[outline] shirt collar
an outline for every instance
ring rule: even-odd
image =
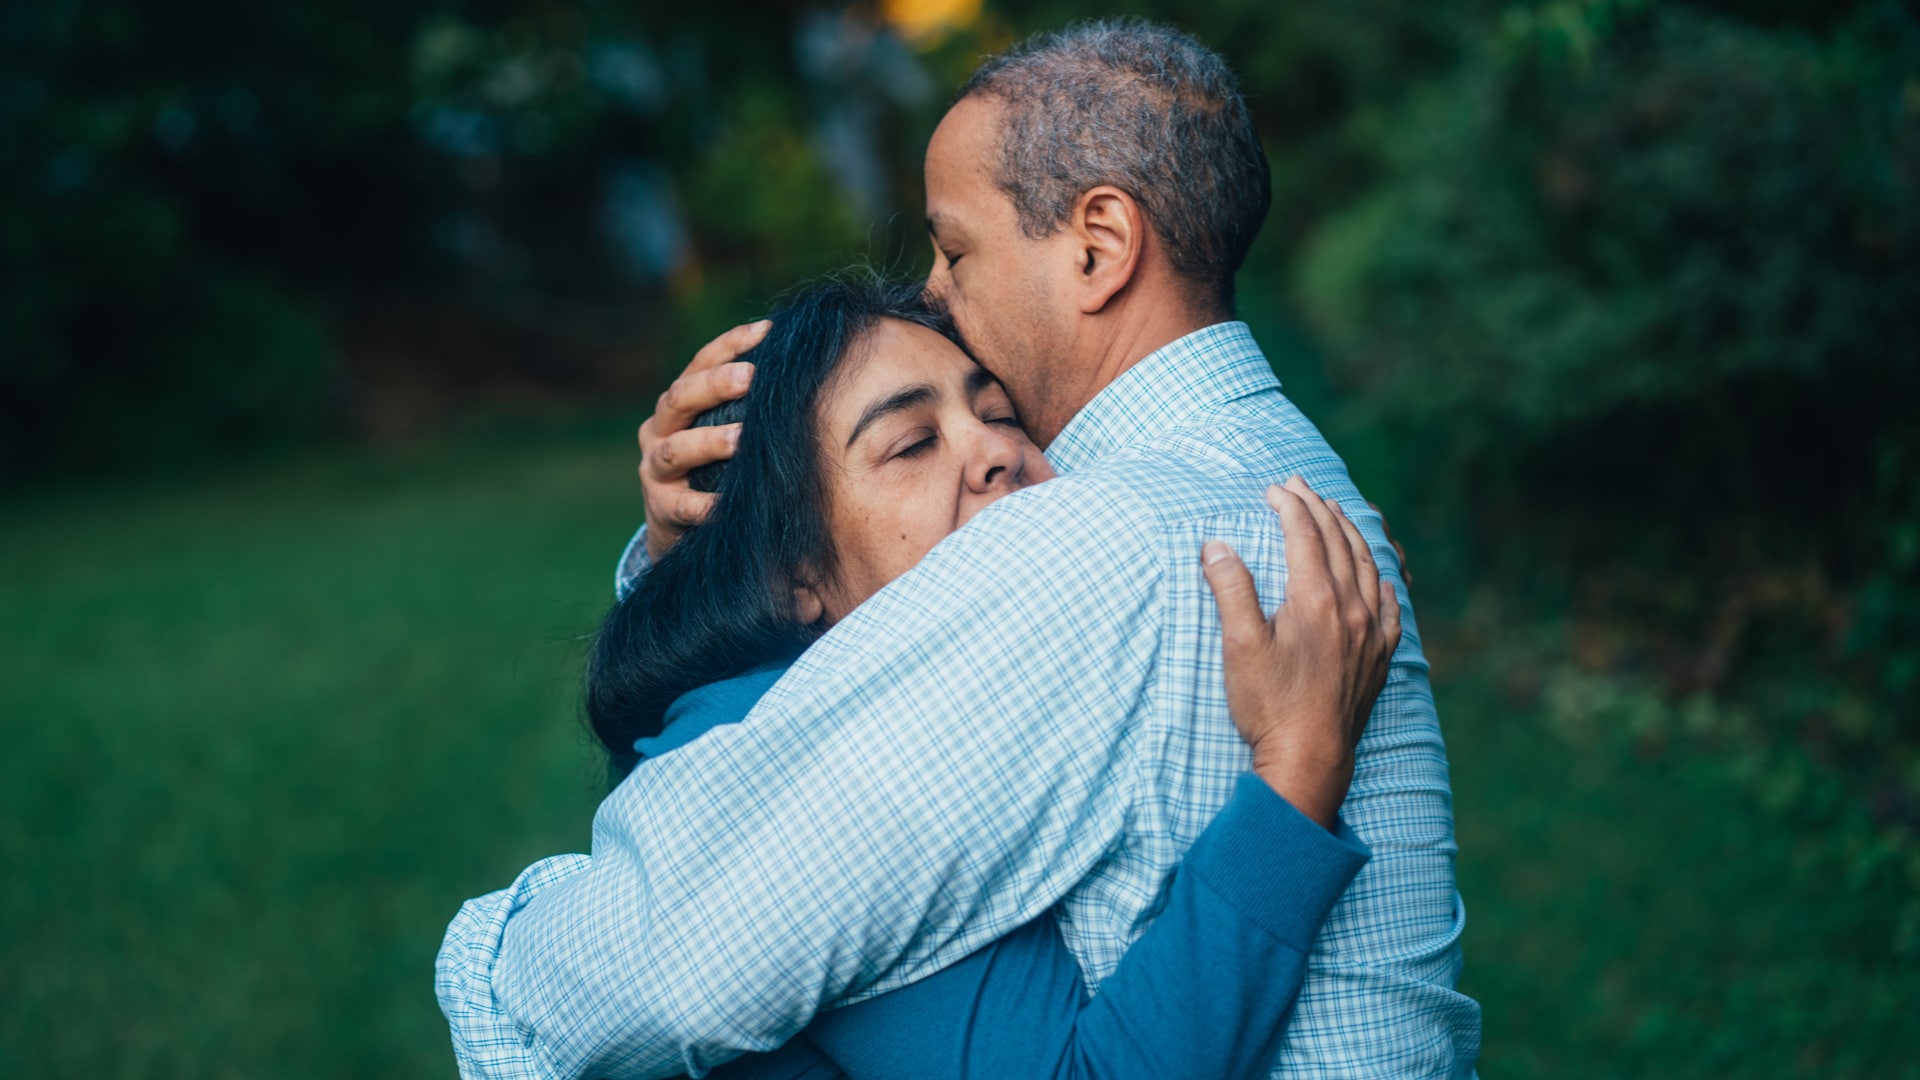
[[[643,758],[653,758],[688,744],[716,727],[743,720],[760,698],[766,694],[798,657],[796,653],[752,667],[738,675],[701,686],[682,694],[671,703],[665,714],[661,731],[657,735],[636,739],[633,749]]]
[[[1048,448],[1045,454],[1055,469],[1065,474],[1136,442],[1149,438],[1191,417],[1222,404],[1266,391],[1279,391],[1280,384],[1244,321],[1227,321],[1198,330],[1160,348],[1123,373],[1077,413]]]

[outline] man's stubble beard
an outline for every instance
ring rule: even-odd
[[[1085,403],[1062,400],[1072,395],[1059,381],[1069,359],[1071,334],[1038,297],[1045,283],[1034,279],[1011,291],[1022,299],[997,313],[981,313],[967,304],[955,304],[945,296],[938,301],[951,319],[964,349],[1004,385],[1024,426],[1043,448]]]

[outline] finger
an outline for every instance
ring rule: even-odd
[[[1342,505],[1336,501],[1331,504],[1354,562],[1354,585],[1370,616],[1377,617],[1380,611],[1377,590],[1374,585],[1379,573],[1368,544],[1354,523],[1348,518]]]
[[[642,445],[644,451],[649,437],[661,440],[687,429],[699,415],[744,395],[751,384],[753,364],[741,362],[728,364],[682,375],[658,399],[655,413],[642,426]]]
[[[1397,594],[1391,582],[1386,576],[1382,575],[1379,579],[1382,629],[1389,656],[1397,649],[1401,638],[1402,628],[1401,610]]]
[[[716,495],[687,489],[679,494],[672,502],[671,510],[672,526],[681,530],[704,523],[712,511],[717,499]]]
[[[1295,476],[1289,480],[1288,487],[1298,495],[1311,516],[1322,540],[1329,573],[1329,585],[1340,594],[1352,589],[1353,573],[1351,553],[1342,537],[1339,525],[1329,504],[1315,493],[1302,477]]]
[[[742,324],[724,332],[699,349],[682,375],[689,374],[719,366],[736,360],[739,356],[757,346],[765,337],[772,324],[771,320],[762,319],[752,323]]]
[[[1283,532],[1287,572],[1287,600],[1291,601],[1315,594],[1331,595],[1331,580],[1323,537],[1304,500],[1293,489],[1271,485],[1266,492],[1269,504],[1279,513]]]
[[[1219,607],[1226,647],[1231,650],[1247,648],[1259,642],[1265,632],[1265,617],[1260,605],[1256,586],[1250,571],[1229,545],[1219,541],[1208,541],[1202,548],[1203,572]]]
[[[735,424],[687,429],[658,441],[642,459],[643,479],[659,483],[672,483],[682,479],[692,470],[711,463],[730,459],[736,450],[742,425]]]
[[[1302,486],[1309,492],[1308,505],[1324,532],[1328,548],[1328,556],[1336,586],[1344,594],[1351,594],[1357,591],[1357,582],[1351,548],[1346,540],[1341,522],[1341,513],[1336,500],[1319,496],[1301,480]]]

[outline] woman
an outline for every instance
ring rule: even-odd
[[[1340,633],[1287,618],[1264,622],[1247,572],[1220,545],[1209,545],[1206,570],[1227,621],[1229,699],[1256,762],[1226,809],[1191,850],[1159,918],[1091,1002],[1050,918],[1041,918],[949,969],[895,992],[823,1014],[777,1052],[738,1059],[712,1073],[724,1077],[1260,1076],[1273,1059],[1315,929],[1367,856],[1335,816],[1351,774],[1351,753],[1398,639],[1398,611],[1353,526],[1301,485],[1269,494],[1283,518],[1291,579],[1300,590],[1325,585],[1367,618],[1349,624],[1345,666],[1353,691],[1330,716],[1287,716],[1259,642],[1263,633]],[[842,280],[804,290],[784,305],[752,357],[758,371],[750,394],[702,418],[702,423],[742,423],[736,454],[693,480],[719,497],[708,523],[688,531],[606,618],[589,668],[588,715],[618,777],[722,724],[739,721],[805,647],[991,502],[1052,474],[1024,433],[1003,389],[953,342],[948,325],[906,286]]]

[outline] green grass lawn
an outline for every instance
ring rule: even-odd
[[[533,857],[583,847],[601,775],[575,711],[582,638],[607,599],[611,561],[638,512],[628,432],[604,425],[499,435],[476,431],[403,451],[350,451],[102,490],[18,495],[0,507],[0,868],[0,1076],[254,1076],[451,1075],[452,1061],[432,991],[432,958],[445,923],[463,897],[501,885]],[[1500,690],[1494,671],[1444,677],[1441,706],[1454,756],[1463,889],[1470,909],[1466,985],[1487,1007],[1485,1075],[1913,1075],[1915,969],[1892,960],[1890,925],[1871,895],[1844,887],[1846,819],[1815,832],[1786,830],[1755,807],[1730,765],[1701,756],[1644,762],[1624,753],[1575,752]]]
[[[1574,751],[1484,677],[1440,681],[1439,703],[1453,761],[1460,881],[1469,917],[1463,986],[1486,1010],[1483,1076],[1920,1077],[1920,964],[1895,956],[1895,891],[1859,857],[1874,846],[1864,820],[1849,810],[1794,828],[1759,807],[1739,762],[1673,750],[1650,760],[1634,752]]]

